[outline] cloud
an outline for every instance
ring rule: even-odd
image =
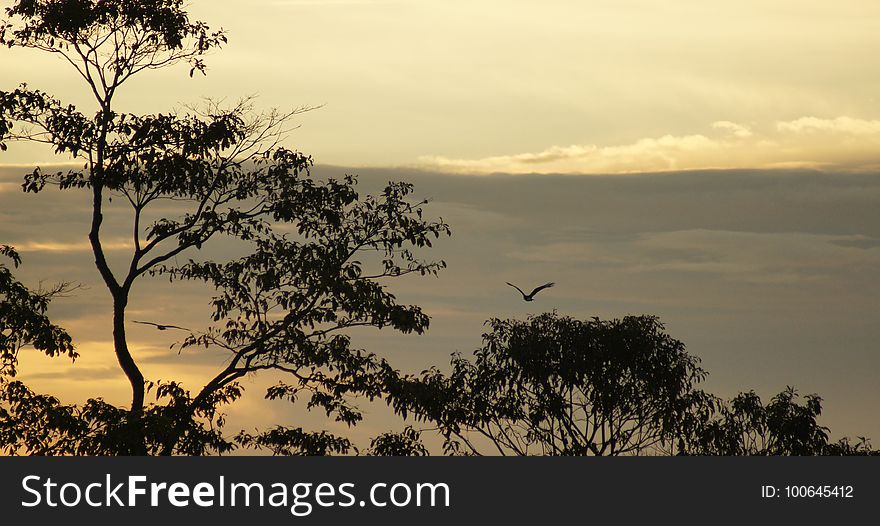
[[[53,252],[60,253],[87,252],[91,251],[91,244],[87,241],[73,242],[48,241],[28,241],[30,242],[18,243],[15,246],[19,252]],[[116,240],[107,240],[102,243],[104,250],[114,251],[119,250],[128,250],[133,248],[132,241]]]
[[[824,132],[838,134],[866,136],[880,136],[880,120],[869,120],[853,118],[843,116],[832,119],[823,119],[811,116],[809,117],[802,117],[796,120],[781,122],[777,122],[777,129],[781,132],[799,133]]]
[[[826,168],[862,170],[873,170],[880,166],[880,121],[860,119],[843,116],[831,119],[804,117],[789,121],[781,121],[763,131],[731,121],[716,121],[710,125],[714,133],[698,133],[642,138],[629,143],[615,145],[577,144],[566,146],[554,145],[539,151],[466,159],[439,155],[421,156],[415,167],[460,173],[481,174],[505,173],[518,174],[607,174],[706,169],[785,168]]]
[[[703,135],[696,134],[683,136],[666,135],[656,138],[644,138],[630,144],[611,146],[583,145],[553,146],[539,152],[490,157],[474,160],[448,158],[441,156],[426,156],[419,158],[423,166],[432,166],[442,170],[483,173],[491,172],[528,173],[571,172],[636,172],[650,170],[673,170],[683,168],[679,161],[691,154],[698,154],[721,149],[724,145]]]
[[[66,365],[61,367],[33,372],[28,372],[25,376],[28,381],[37,380],[65,380],[83,382],[87,382],[110,380],[117,380],[120,376],[120,371],[118,367],[109,366],[99,367],[83,367],[69,366]]]
[[[880,252],[870,245],[871,239],[858,235],[823,235],[799,233],[762,233],[694,229],[678,231],[646,233],[610,242],[606,239],[537,244],[510,252],[507,256],[520,261],[532,263],[578,265],[598,269],[612,269],[618,274],[648,274],[660,276],[682,275],[694,280],[698,274],[734,282],[786,284],[838,280],[851,273],[857,272],[869,275],[880,270]]]
[[[358,6],[379,5],[399,3],[392,0],[275,0],[267,3],[271,6],[276,7],[297,7],[301,6],[316,7],[347,6]]]
[[[845,247],[853,247],[868,250],[878,248],[880,248],[880,239],[860,235],[858,236],[851,236],[848,238],[834,241],[835,244]]]
[[[735,137],[744,138],[751,137],[753,134],[751,130],[747,127],[730,121],[716,121],[711,126],[716,129],[729,130]]]

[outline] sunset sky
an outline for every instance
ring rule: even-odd
[[[837,436],[864,434],[880,440],[876,406],[880,399],[880,171],[880,4],[875,0],[672,0],[530,0],[290,0],[241,2],[191,1],[191,16],[229,31],[229,45],[208,57],[208,76],[189,79],[185,66],[143,74],[128,83],[117,101],[120,111],[163,113],[206,96],[231,101],[254,94],[260,107],[322,106],[301,116],[287,144],[314,156],[317,177],[359,172],[369,189],[390,178],[414,182],[417,196],[431,198],[429,212],[451,223],[454,237],[437,245],[434,256],[450,263],[439,279],[404,280],[395,287],[402,300],[423,305],[434,321],[427,337],[395,336],[384,331],[358,332],[354,341],[412,372],[448,362],[449,353],[476,349],[486,318],[524,315],[554,309],[576,317],[658,314],[711,374],[706,387],[726,397],[753,388],[767,398],[789,385],[825,397],[825,420]],[[127,384],[110,351],[108,302],[88,253],[86,195],[22,196],[17,188],[26,166],[67,162],[41,147],[13,144],[0,155],[0,243],[17,245],[26,261],[19,275],[30,284],[61,279],[79,281],[88,287],[53,307],[58,321],[70,328],[83,355],[75,366],[34,358],[26,361],[21,378],[75,401],[95,394],[125,404]],[[22,50],[1,49],[0,90],[25,82],[91,113],[95,108],[85,87],[60,59]],[[168,349],[175,336],[131,326],[133,346],[149,379],[180,378],[195,384],[215,370],[218,357],[183,355]],[[141,284],[130,318],[203,327],[209,290]],[[231,411],[230,429],[267,423],[296,424],[299,413],[260,400],[265,379],[254,379],[252,395]],[[504,281],[530,286],[549,280],[559,283],[532,304],[522,303]],[[109,245],[121,255],[126,249],[127,218],[110,214]],[[366,436],[400,425],[377,408],[359,432]]]

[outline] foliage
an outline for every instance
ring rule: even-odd
[[[874,453],[867,439],[861,436],[855,443],[846,438],[833,442],[829,442],[829,429],[817,423],[821,412],[821,398],[815,394],[807,395],[801,404],[795,389],[790,386],[775,396],[765,405],[754,391],[741,393],[725,404],[714,397],[705,397],[702,404],[695,404],[682,429],[679,445],[679,454],[700,455],[749,455],[753,456],[780,455],[861,455]]]
[[[193,71],[205,72],[204,54],[226,43],[225,33],[189,19],[180,0],[125,1],[121,0],[19,1],[5,11],[10,19],[0,26],[0,43],[59,55],[80,75],[98,106],[93,117],[26,85],[0,93],[0,141],[27,141],[50,144],[57,153],[81,160],[84,168],[46,174],[38,168],[24,178],[23,190],[38,193],[48,185],[89,192],[92,206],[89,239],[99,273],[113,301],[113,337],[115,354],[132,388],[132,402],[122,419],[125,430],[116,451],[124,454],[221,452],[231,446],[216,434],[216,408],[240,395],[237,380],[248,374],[268,370],[284,373],[289,379],[269,391],[268,398],[294,400],[308,392],[308,405],[352,426],[362,418],[353,399],[379,397],[392,370],[384,360],[353,347],[346,329],[367,326],[422,333],[430,321],[418,306],[400,304],[388,290],[387,280],[409,274],[434,275],[446,265],[441,261],[424,261],[416,253],[450,230],[443,221],[423,218],[424,201],[413,200],[411,184],[391,182],[377,195],[360,196],[355,176],[320,181],[311,175],[312,158],[279,146],[290,118],[306,110],[255,112],[250,99],[228,107],[209,101],[204,108],[166,114],[136,115],[117,111],[113,98],[129,78],[142,72],[187,62]],[[182,346],[229,353],[228,365],[192,396],[174,381],[156,387],[161,404],[145,404],[148,383],[127,345],[126,312],[134,282],[148,276],[201,281],[213,288],[213,325],[189,335]],[[102,244],[104,215],[114,197],[128,207],[133,228],[132,249],[127,265],[112,269]],[[237,445],[271,448],[275,452],[317,451],[320,440],[305,431],[280,428],[256,436],[240,435]],[[241,248],[238,256],[226,261],[199,260],[194,254],[217,240]],[[348,446],[331,440],[323,446],[326,451],[342,452]],[[83,419],[85,407],[70,413]],[[62,411],[53,398],[45,403]],[[86,450],[112,452],[110,447]]]
[[[100,398],[87,400],[83,405],[64,405],[54,396],[36,393],[19,381],[0,380],[0,452],[9,455],[123,455],[139,454],[140,450],[132,450],[132,444],[144,444],[147,454],[159,454],[167,442],[169,434],[174,433],[178,438],[177,452],[186,455],[200,455],[230,452],[235,445],[223,436],[224,418],[216,410],[218,405],[230,403],[240,395],[236,385],[216,394],[212,404],[198,409],[193,417],[188,414],[192,399],[178,384],[171,382],[156,385],[156,403],[149,404],[141,417],[134,421],[128,411],[110,404]]]
[[[681,342],[669,336],[655,316],[633,316],[607,321],[596,319],[581,321],[551,313],[530,317],[526,321],[492,319],[482,347],[469,359],[454,354],[448,375],[434,367],[418,376],[396,378],[388,401],[400,415],[434,423],[445,438],[446,454],[557,455],[876,455],[867,439],[828,441],[828,429],[818,424],[822,399],[810,394],[801,405],[795,390],[789,387],[765,405],[754,392],[742,393],[728,403],[696,387],[707,376]]]
[[[705,376],[696,359],[686,353],[683,344],[667,335],[657,318],[649,316],[631,317],[608,321],[596,319],[582,321],[548,312],[524,321],[491,319],[483,344],[471,361],[456,354],[452,361],[452,373],[445,375],[433,368],[418,378],[406,377],[396,385],[390,402],[403,416],[412,413],[418,419],[435,422],[447,438],[448,451],[464,450],[472,454],[482,454],[481,442],[490,444],[498,454],[585,455],[617,455],[646,453],[662,446],[673,436],[679,418],[688,408],[693,387]]]
[[[22,348],[30,346],[51,357],[64,355],[74,360],[78,355],[73,346],[71,337],[61,328],[51,322],[46,314],[47,309],[52,297],[62,293],[68,288],[66,284],[61,284],[50,290],[33,292],[14,278],[11,268],[0,261],[0,378],[6,375],[15,377],[19,353]],[[0,244],[0,255],[10,258],[15,268],[21,263],[20,255],[11,247]]]
[[[270,450],[274,456],[326,456],[336,454],[347,454],[355,449],[348,439],[336,436],[326,431],[316,432],[309,432],[299,428],[289,428],[279,426],[254,436],[243,432],[235,437],[235,442],[242,446],[259,450]]]
[[[223,30],[212,32],[204,22],[190,22],[182,0],[66,0],[62,1],[42,0],[19,0],[5,10],[9,20],[0,26],[0,44],[36,49],[61,56],[94,88],[96,97],[105,98],[130,77],[144,70],[161,68],[185,61],[191,66],[190,75],[195,71],[206,72],[202,56],[212,49],[227,42]]]
[[[421,433],[410,426],[406,426],[403,431],[399,433],[391,432],[386,432],[371,440],[370,448],[366,453],[376,456],[429,456],[429,452],[421,440]]]
[[[131,449],[131,443],[143,443],[148,453],[159,453],[172,433],[179,437],[177,449],[180,453],[193,455],[229,451],[233,446],[222,437],[223,417],[217,411],[218,406],[230,403],[241,395],[236,384],[216,391],[201,405],[195,406],[189,394],[174,382],[152,384],[147,388],[156,390],[156,403],[150,404],[135,427],[128,411],[113,406],[100,399],[90,399],[81,406],[63,404],[56,397],[35,392],[22,382],[15,379],[20,351],[25,348],[33,348],[51,357],[66,356],[73,360],[78,356],[70,336],[65,330],[51,322],[46,313],[51,299],[70,290],[65,282],[43,292],[33,292],[16,280],[7,266],[0,264],[0,354],[3,360],[0,369],[0,452],[12,455],[102,455],[133,454],[140,451]],[[12,247],[0,246],[0,253],[11,258],[15,267],[22,261]]]

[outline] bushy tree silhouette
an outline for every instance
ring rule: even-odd
[[[862,455],[875,454],[867,438],[859,437],[854,443],[847,437],[832,443],[829,439],[829,428],[819,425],[818,418],[822,412],[821,398],[814,394],[805,396],[803,403],[799,403],[799,397],[795,389],[789,386],[765,404],[754,391],[741,393],[726,403],[716,397],[707,395],[694,404],[687,417],[683,419],[679,438],[678,453],[689,455],[748,455],[752,456],[781,455]]]
[[[697,387],[707,374],[699,366],[699,360],[686,352],[684,344],[668,335],[659,320],[652,316],[633,316],[612,320],[576,320],[552,312],[519,320],[489,320],[483,346],[469,359],[455,354],[448,375],[434,367],[418,376],[398,377],[387,400],[402,416],[429,423],[441,431],[448,454],[559,455],[854,455],[874,454],[867,439],[828,441],[828,429],[817,424],[822,400],[816,395],[807,396],[805,404],[798,404],[796,392],[790,387],[765,406],[754,392],[742,393],[727,403]],[[421,445],[417,434],[400,451],[403,455]]]
[[[375,456],[428,456],[429,452],[427,448],[421,441],[421,433],[408,425],[403,431],[398,433],[392,432],[383,433],[371,441],[370,447],[367,451],[367,454]]]
[[[51,357],[65,355],[72,359],[77,357],[71,338],[62,328],[52,323],[46,315],[49,303],[53,297],[63,293],[68,289],[68,285],[63,283],[56,286],[49,290],[32,291],[17,280],[8,264],[0,261],[0,378],[16,376],[19,352],[25,347],[32,347]],[[6,245],[0,245],[0,257],[4,257],[11,262],[13,268],[17,268],[22,262],[20,255],[14,248]]]
[[[448,451],[471,454],[608,455],[643,454],[670,446],[679,420],[688,409],[696,385],[706,374],[698,365],[698,359],[686,353],[684,344],[665,333],[657,317],[634,316],[608,321],[596,319],[583,321],[549,312],[524,321],[491,319],[483,344],[471,361],[457,354],[452,361],[452,373],[444,374],[437,369],[400,380],[390,401],[401,414],[436,423],[447,440]]]
[[[94,98],[97,112],[92,116],[26,85],[0,93],[0,143],[18,140],[44,142],[84,167],[50,174],[37,168],[23,181],[26,192],[41,192],[48,185],[88,192],[91,197],[91,228],[88,236],[97,269],[112,298],[113,344],[118,361],[132,388],[131,405],[126,409],[102,405],[70,409],[108,443],[85,451],[123,454],[224,452],[235,445],[216,432],[222,421],[217,406],[234,401],[242,392],[236,381],[249,373],[267,370],[284,372],[290,380],[271,389],[268,397],[293,400],[305,392],[310,406],[352,426],[362,417],[350,398],[381,396],[385,376],[394,373],[384,360],[354,348],[344,330],[358,326],[387,327],[404,332],[423,332],[430,321],[418,306],[401,304],[387,289],[387,279],[410,274],[435,274],[445,263],[421,260],[414,252],[450,231],[445,222],[423,219],[423,202],[411,199],[412,185],[391,182],[378,195],[360,196],[354,178],[319,180],[310,174],[310,157],[278,146],[289,118],[306,109],[257,113],[248,99],[227,109],[213,103],[188,113],[137,115],[118,111],[115,98],[130,78],[141,73],[186,62],[192,73],[205,72],[204,55],[226,43],[225,33],[189,19],[181,0],[20,1],[5,10],[9,19],[0,26],[0,43],[57,55],[73,68]],[[184,347],[206,347],[228,354],[227,365],[205,385],[192,393],[176,382],[153,384],[145,379],[127,342],[126,313],[135,281],[158,274],[176,280],[200,280],[214,288],[213,325],[186,338]],[[133,250],[125,267],[111,268],[103,243],[105,213],[113,196],[130,211]],[[301,429],[278,428],[256,436],[241,435],[238,445],[265,445],[286,452],[313,452],[322,439]],[[204,245],[219,240],[236,240],[244,248],[240,256],[223,261],[193,259]],[[324,449],[344,452],[344,443],[330,439]],[[157,404],[146,404],[145,394],[155,388]],[[191,258],[177,265],[178,256]]]

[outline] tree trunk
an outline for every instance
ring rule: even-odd
[[[128,454],[135,455],[146,455],[147,451],[143,415],[145,396],[145,380],[129,351],[125,334],[125,309],[127,305],[127,293],[125,291],[114,294],[113,333],[115,352],[119,363],[130,383],[132,391],[132,400],[129,412],[128,428],[126,434],[128,445]]]
[[[128,301],[128,284],[121,286],[113,274],[105,257],[100,238],[100,231],[103,220],[102,207],[103,195],[100,177],[93,181],[93,209],[92,222],[89,238],[95,258],[95,263],[111,294],[113,301],[113,340],[116,357],[132,388],[132,401],[129,413],[129,427],[126,431],[128,445],[127,454],[146,455],[145,431],[143,424],[143,415],[145,392],[145,384],[143,375],[137,366],[128,348],[125,332],[125,311]]]
[[[145,391],[145,382],[143,376],[133,359],[128,348],[125,332],[125,309],[127,305],[127,298],[122,293],[114,295],[113,329],[114,347],[118,362],[126,375],[132,387],[132,402],[129,410],[134,414],[143,414]]]

